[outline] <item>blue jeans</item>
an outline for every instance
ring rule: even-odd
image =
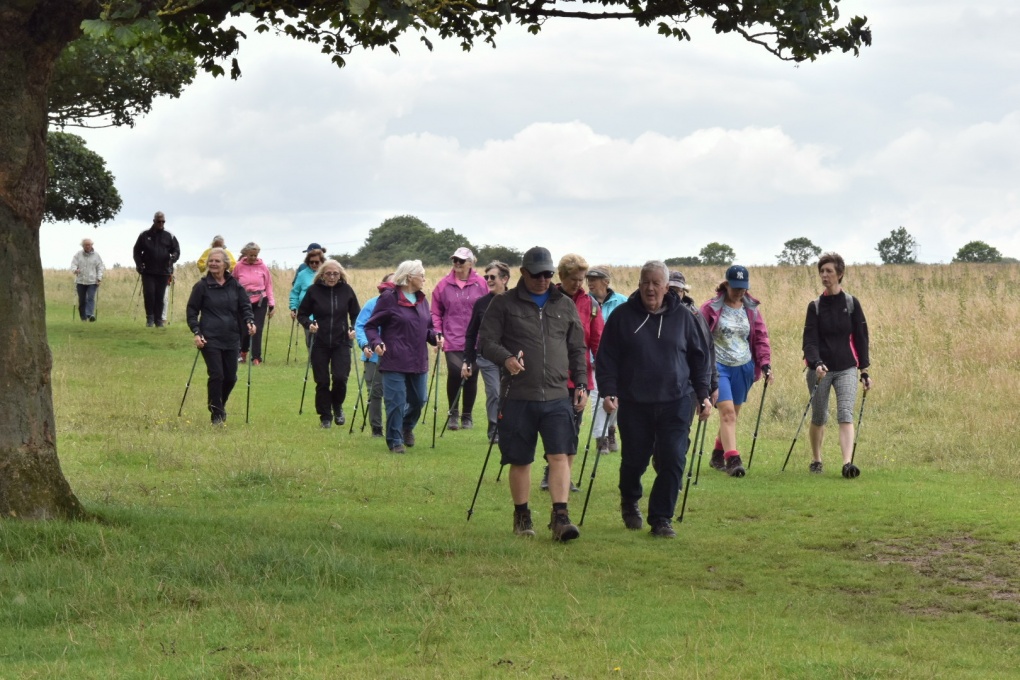
[[[84,321],[95,315],[95,311],[96,297],[98,288],[98,284],[76,284],[78,297],[78,310],[81,321]]]
[[[386,440],[390,448],[404,443],[403,432],[413,430],[420,416],[427,395],[428,373],[415,374],[386,371],[381,371],[384,401],[386,410]]]

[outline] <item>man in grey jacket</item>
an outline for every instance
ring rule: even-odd
[[[584,333],[573,301],[550,284],[556,269],[549,250],[536,246],[525,253],[520,270],[521,278],[516,287],[493,299],[482,321],[480,336],[482,356],[504,368],[498,431],[502,463],[510,466],[509,483],[514,504],[514,532],[519,536],[535,536],[529,506],[531,470],[539,435],[542,439],[549,468],[549,487],[553,509],[549,526],[554,540],[567,541],[579,537],[578,528],[570,522],[567,509],[570,484],[570,454],[574,433],[573,412],[583,410],[588,398],[588,385],[576,382],[575,397],[571,399],[567,384],[568,375],[586,376]]]
[[[96,322],[96,298],[105,270],[102,258],[94,250],[93,240],[85,238],[81,243],[82,249],[73,256],[71,267],[74,273],[78,297],[78,310],[81,321]]]

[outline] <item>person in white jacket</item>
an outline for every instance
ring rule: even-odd
[[[71,265],[75,278],[78,297],[78,310],[81,321],[96,322],[96,302],[98,289],[103,277],[105,269],[102,259],[94,250],[93,240],[85,239],[81,242],[82,249],[73,256]]]

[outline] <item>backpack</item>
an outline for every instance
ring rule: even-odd
[[[844,290],[843,293],[844,294],[847,307],[846,308],[849,315],[852,316],[854,312],[855,308],[853,296]],[[813,301],[816,314],[819,315],[821,295]]]

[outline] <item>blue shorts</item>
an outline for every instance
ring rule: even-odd
[[[539,434],[542,438],[545,454],[572,454],[576,440],[574,424],[574,411],[570,398],[565,398],[546,402],[506,399],[497,425],[501,455],[501,463],[521,466],[530,465],[534,460]]]
[[[719,392],[717,402],[732,401],[735,406],[741,405],[747,401],[747,397],[754,380],[755,369],[753,360],[741,366],[733,367],[717,363],[719,378]]]

